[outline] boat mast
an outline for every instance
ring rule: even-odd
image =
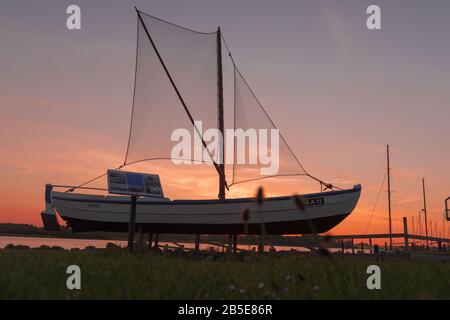
[[[225,173],[224,156],[225,158],[224,127],[224,121],[223,98],[223,84],[222,61],[222,54],[221,35],[221,31],[219,26],[217,32],[217,87],[218,97],[217,101],[218,105],[218,128],[222,136],[222,144],[220,149],[219,160],[219,171],[219,192],[218,197],[221,201],[225,199],[225,190],[226,186]]]
[[[423,208],[425,223],[425,227],[426,243],[427,248],[428,246],[428,232],[427,215],[426,197],[425,190],[425,183],[424,178],[422,178],[422,182],[423,196],[423,203],[424,207]]]
[[[389,225],[389,233],[390,247],[391,251],[393,247],[392,232],[392,228],[391,209],[391,192],[390,173],[390,162],[389,145],[387,145],[387,168],[388,188],[388,205]]]

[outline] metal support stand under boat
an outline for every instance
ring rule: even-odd
[[[264,243],[263,236],[261,233],[259,236],[258,247],[258,251],[259,253],[263,253],[264,251]]]
[[[152,233],[149,233],[148,236],[148,250],[151,250],[152,248],[152,240],[153,236],[152,238]]]
[[[135,229],[136,213],[137,196],[133,194],[130,198],[130,215],[128,233],[128,248],[131,252],[133,250],[134,236]]]
[[[195,238],[195,251],[199,251],[200,249],[200,234],[197,234]]]
[[[230,234],[228,236],[228,246],[227,251],[228,253],[232,253],[233,240],[233,236],[234,235]]]
[[[142,225],[139,225],[138,228],[138,235],[139,235],[138,239],[139,251],[142,252],[144,251],[144,238],[143,229]]]
[[[155,234],[154,247],[155,251],[159,251],[159,234]]]

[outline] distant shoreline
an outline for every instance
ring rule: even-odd
[[[112,238],[100,237],[93,235],[94,236],[89,236],[73,234],[62,234],[64,235],[58,234],[44,234],[22,233],[0,233],[0,237],[23,237],[44,238],[66,239],[76,239],[97,240],[127,240],[124,238]]]
[[[0,236],[33,237],[49,238],[72,239],[76,239],[122,241],[127,241],[127,233],[96,232],[84,233],[73,233],[69,231],[65,231],[52,232],[46,231],[41,227],[37,227],[33,225],[24,224],[0,223]],[[266,235],[265,238],[267,245],[308,247],[315,246],[324,239],[320,235],[308,236],[288,236],[290,237]],[[173,234],[161,234],[159,238],[160,242],[172,242],[195,243],[195,235]],[[258,236],[248,235],[239,235],[239,243],[243,245],[258,245]],[[228,235],[202,235],[201,238],[204,241],[227,242]],[[337,243],[329,247],[340,247]]]

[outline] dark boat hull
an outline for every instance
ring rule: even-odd
[[[361,189],[359,185],[351,189],[302,195],[304,208],[299,209],[292,196],[267,198],[261,206],[257,205],[254,198],[246,198],[223,200],[177,200],[140,198],[137,203],[136,222],[136,228],[142,227],[143,231],[147,233],[200,234],[296,234],[323,233],[328,231],[344,220],[353,210],[359,198]],[[52,192],[52,202],[57,212],[60,216],[74,232],[102,231],[121,232],[127,232],[129,219],[130,205],[129,197],[107,196],[101,196],[56,192]],[[248,211],[248,219],[244,220],[243,211]]]
[[[192,234],[260,234],[264,228],[266,234],[271,234],[275,235],[284,234],[301,234],[322,233],[326,232],[334,227],[344,220],[350,214],[344,214],[328,217],[306,220],[301,220],[285,222],[275,222],[265,223],[263,228],[261,223],[253,223],[245,225],[244,223],[236,224],[192,224],[188,225],[184,224],[165,223],[157,223],[137,224],[135,228],[142,227],[144,233],[149,233]],[[80,231],[86,232],[93,231],[128,232],[128,223],[94,221],[72,218],[65,218],[67,223],[75,232]]]

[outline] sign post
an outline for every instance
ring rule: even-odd
[[[159,176],[150,174],[123,171],[117,170],[107,170],[108,186],[108,192],[112,194],[130,195],[130,213],[128,231],[128,248],[131,252],[133,250],[136,219],[137,196],[142,196],[158,198],[164,198]]]
[[[134,238],[135,228],[136,214],[137,196],[135,195],[131,195],[130,198],[130,215],[128,231],[128,249],[133,252]]]

